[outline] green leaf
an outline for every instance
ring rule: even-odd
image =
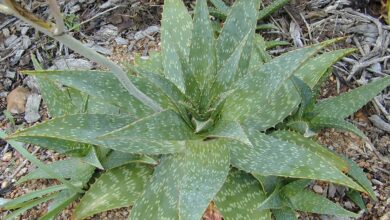
[[[73,88],[69,87],[66,88],[66,93],[68,93],[72,102],[76,109],[73,114],[80,113],[101,114],[119,114],[120,112],[120,108],[116,106],[109,104],[111,103],[104,102],[94,96],[91,96],[85,93]]]
[[[247,35],[248,40],[245,45],[241,54],[240,61],[238,65],[238,70],[233,78],[233,82],[240,78],[246,74],[249,64],[253,41],[254,32],[256,28],[256,23],[257,11],[260,4],[260,0],[237,0],[232,7],[230,12],[225,22],[222,30],[217,41],[217,66],[219,70],[225,65],[227,61],[232,55],[236,49]]]
[[[330,44],[338,40],[339,39],[334,40],[331,40],[315,45],[286,53],[257,68],[250,70],[246,76],[236,83],[237,91],[226,100],[225,109],[229,109],[229,111],[224,112],[224,117],[230,120],[234,120],[238,118],[252,121],[253,118],[247,119],[252,116],[254,119],[262,115],[267,115],[268,108],[263,108],[263,106],[273,105],[277,105],[277,108],[283,108],[282,113],[292,113],[285,110],[289,109],[285,105],[295,104],[296,100],[295,95],[291,95],[291,89],[287,89],[287,92],[282,92],[283,96],[287,97],[285,102],[278,99],[272,99],[278,103],[273,103],[268,100],[281,91],[283,87],[290,87],[290,82],[288,81],[298,69],[321,49]],[[261,122],[251,123],[249,124],[260,126]],[[260,114],[259,111],[266,111]],[[280,117],[278,113],[276,117]]]
[[[19,208],[25,206],[29,201],[45,195],[48,194],[68,188],[64,185],[54,185],[41,190],[38,190],[30,192],[24,195],[8,201],[3,204],[0,205],[0,208],[8,210],[13,209]]]
[[[270,209],[272,210],[276,209],[280,209],[284,207],[285,206],[283,198],[280,192],[280,186],[278,183],[274,189],[268,196],[268,197],[261,202],[259,206],[258,204],[258,210],[266,210]]]
[[[77,113],[77,108],[73,104],[68,94],[66,93],[65,88],[61,89],[56,83],[50,80],[44,76],[34,76],[37,82],[44,101],[48,109],[49,115],[53,117],[56,117],[67,114],[72,114]]]
[[[270,175],[296,178],[315,179],[332,182],[350,187],[360,191],[365,191],[361,187],[346,176],[336,167],[332,166],[328,161],[317,155],[307,148],[293,144],[253,130],[248,130],[247,134],[252,143],[253,147],[236,142],[234,145],[230,146],[231,156],[231,162],[236,168],[266,176]]]
[[[116,208],[127,207],[133,204],[143,191],[152,174],[152,170],[145,166],[131,164],[107,171],[99,177],[82,198],[75,211],[74,214],[75,219],[83,219],[94,214]]]
[[[274,215],[279,215],[283,216],[287,214],[286,219],[296,219],[295,215],[293,211],[294,210],[323,214],[336,215],[341,216],[356,217],[357,215],[351,212],[344,209],[339,205],[334,203],[322,196],[316,194],[310,191],[303,189],[312,181],[305,179],[301,179],[296,181],[291,182],[281,188],[276,188],[274,192],[267,198],[260,207],[260,209],[264,209],[269,208],[273,209]],[[282,210],[278,213],[277,209]],[[285,218],[280,217],[281,220]]]
[[[186,151],[180,154],[164,156],[155,171],[152,180],[143,194],[133,207],[130,219],[174,219],[199,220],[202,216],[208,205],[220,189],[224,183],[229,170],[229,151],[227,148],[225,140],[211,140],[209,141],[188,141],[186,144]]]
[[[282,178],[275,176],[263,176],[259,174],[255,173],[252,173],[252,174],[260,183],[262,187],[264,192],[266,192],[266,194],[271,194],[280,183],[281,183],[282,179]]]
[[[265,46],[267,50],[272,49],[279,46],[286,46],[290,45],[290,43],[285,41],[275,40],[277,41],[267,41],[265,42]],[[259,30],[259,25],[258,28]]]
[[[117,129],[129,124],[134,121],[134,117],[127,115],[115,115],[93,114],[76,114],[74,115],[66,115],[38,124],[7,137],[7,139],[13,139],[24,142],[34,144],[39,146],[57,149],[71,150],[76,149],[85,149],[87,153],[91,144],[101,145],[102,143],[97,140],[96,137]]]
[[[358,215],[343,208],[340,205],[336,204],[322,196],[315,193],[307,190],[303,190],[297,191],[291,188],[288,189],[284,188],[283,193],[287,196],[290,205],[293,209],[305,212],[309,212],[314,213],[332,215],[350,217],[357,217]]]
[[[274,210],[277,209],[285,209],[290,206],[286,200],[286,195],[284,195],[283,190],[284,192],[284,188],[290,188],[298,191],[302,190],[308,185],[311,180],[303,179],[299,179],[301,180],[294,181],[284,186],[282,186],[282,181],[280,177],[279,179],[276,184],[277,184],[272,192],[267,198],[267,199],[263,201],[259,207],[259,210],[270,209]]]
[[[327,148],[310,139],[306,138],[301,135],[297,133],[284,130],[280,130],[272,133],[272,136],[284,141],[300,146],[309,150],[314,154],[317,156],[322,158],[322,160],[327,161],[333,166],[338,168],[341,171],[347,172],[349,168],[349,166],[347,162],[341,157],[336,154]]]
[[[53,81],[59,82],[69,87],[71,87],[96,98],[102,102],[107,103],[120,108],[121,112],[124,112],[132,114],[138,117],[146,116],[152,113],[152,110],[148,107],[144,105],[139,101],[128,93],[126,89],[122,87],[122,86],[112,73],[101,71],[24,71],[23,73],[36,76],[44,76]],[[144,79],[131,75],[127,75],[136,87],[156,101],[164,107],[168,105],[169,101],[161,92],[160,90],[149,83]],[[90,79],[94,79],[92,84]]]
[[[44,101],[48,109],[50,116],[55,117],[67,114],[77,113],[76,110],[76,106],[71,104],[71,100],[68,94],[66,93],[65,88],[60,88],[60,85],[53,82],[43,76],[35,76],[34,78],[37,82]],[[31,59],[33,63],[35,70],[43,70],[43,68],[34,55],[35,54],[31,54]]]
[[[300,98],[299,94],[296,90],[291,81],[289,81],[279,89],[276,94],[268,98],[262,95],[257,96],[251,98],[256,99],[257,106],[251,106],[251,104],[240,104],[242,99],[234,101],[234,99],[231,99],[235,94],[232,95],[227,98],[224,108],[222,112],[222,117],[226,120],[240,121],[244,125],[250,127],[256,128],[262,131],[272,127],[281,122],[288,116],[292,114],[298,107],[300,102]],[[245,112],[251,112],[252,110],[252,114],[246,116]],[[241,91],[236,91],[239,93]]]
[[[33,200],[25,204],[24,207],[21,208],[14,211],[10,214],[6,216],[5,216],[3,220],[12,220],[16,218],[18,216],[22,214],[26,211],[40,204],[48,201],[54,198],[58,195],[58,193],[54,193],[48,196]]]
[[[217,10],[218,10],[227,16],[227,14],[228,14],[230,10],[229,6],[228,6],[221,0],[210,0],[210,1]]]
[[[227,16],[224,12],[219,10],[215,8],[209,8],[210,15],[218,19],[220,19],[218,20],[214,20],[213,22],[213,26],[214,30],[216,33],[220,33],[222,29],[220,21],[219,20],[224,20],[225,20]]]
[[[365,190],[368,194],[373,200],[377,200],[376,195],[372,188],[371,182],[368,179],[366,175],[363,171],[353,160],[346,158],[346,160],[348,163],[350,168],[348,172],[349,177],[350,176],[360,184]]]
[[[390,75],[381,79],[376,80],[368,84],[352,90],[348,92],[342,94],[336,97],[332,97],[321,101],[316,105],[313,111],[317,115],[314,117],[323,117],[344,118],[354,113],[363,106],[384,89],[390,85]]]
[[[185,148],[185,140],[196,138],[193,132],[177,113],[171,110],[167,110],[162,112],[156,113],[148,117],[141,119],[119,129],[99,137],[99,141],[103,142],[106,147],[120,151],[130,153],[153,154],[165,154],[179,152]]]
[[[290,208],[284,208],[282,209],[276,209],[272,210],[272,214],[274,215],[275,219],[276,220],[297,220],[296,214],[295,211]]]
[[[39,167],[44,173],[52,178],[56,178],[74,192],[82,192],[82,189],[74,185],[70,182],[67,180],[63,178],[52,170],[47,167],[44,163],[39,160],[26,149],[24,147],[22,143],[11,140],[7,140],[7,142],[23,156],[27,159],[33,164]],[[0,138],[5,139],[6,135],[4,131],[0,130]]]
[[[96,149],[99,147],[97,146],[91,146],[89,150],[85,156],[80,157],[80,159],[89,164],[100,169],[104,169],[100,161],[102,157],[103,157],[107,154],[109,150],[104,148]]]
[[[229,174],[226,181],[221,189],[218,193],[214,200],[219,210],[222,214],[225,220],[233,220],[262,219],[266,220],[271,219],[271,215],[269,210],[260,211],[256,209],[260,204],[266,197],[264,192],[261,189],[261,187],[257,180],[250,175],[242,171],[232,169]]]
[[[302,80],[307,85],[312,89],[317,85],[321,78],[332,65],[342,58],[350,54],[356,50],[354,49],[341,49],[333,51],[324,53],[309,60],[296,71],[295,76]]]
[[[186,82],[187,90],[188,94],[192,94],[189,92],[194,92],[195,90],[189,87],[199,85],[198,89],[203,92],[209,91],[210,85],[214,76],[216,72],[216,59],[215,42],[213,29],[209,18],[209,14],[206,0],[197,0],[194,13],[194,20],[191,45],[190,48],[189,62],[192,70],[190,74],[193,74],[193,76],[188,78],[186,76]],[[192,83],[192,78],[196,79],[196,84]],[[202,94],[206,97],[203,97],[207,99],[208,94]]]
[[[354,202],[354,203],[358,205],[360,209],[365,210],[367,213],[368,211],[363,200],[361,195],[358,191],[352,190],[348,190],[346,195],[348,195],[346,196]]]
[[[80,183],[84,184],[88,182],[92,175],[95,169],[94,167],[88,164],[83,162],[79,159],[75,158],[70,158],[62,160],[53,162],[45,165],[47,168],[61,177],[66,179],[70,179],[71,182],[76,183]],[[21,178],[17,183],[20,184],[26,181],[34,179],[52,179],[56,178],[47,174],[42,168],[37,168]]]
[[[292,81],[294,85],[299,93],[302,101],[301,102],[300,107],[297,113],[295,113],[294,118],[298,119],[298,120],[302,119],[303,116],[305,112],[310,106],[314,104],[315,101],[313,93],[310,87],[303,81],[299,78],[295,76],[293,76],[292,79]]]
[[[313,129],[317,130],[325,128],[333,128],[351,132],[355,134],[365,140],[367,140],[368,139],[366,135],[354,125],[353,124],[346,121],[344,119],[331,117],[315,117],[314,119],[310,121],[310,125]]]
[[[112,151],[102,162],[104,169],[111,169],[122,166],[123,165],[131,163],[142,163],[154,165],[157,165],[157,161],[150,157],[145,155],[138,155],[125,153],[118,151]]]
[[[73,193],[72,193],[68,190],[62,190],[57,197],[53,199],[53,200],[49,205],[48,210],[49,211],[39,218],[39,220],[54,220],[57,215],[62,211],[70,204],[76,200],[80,195],[81,194]]]
[[[175,84],[163,76],[158,74],[156,74],[147,70],[131,66],[128,66],[131,70],[144,77],[162,91],[162,92],[171,102],[177,110],[179,112],[183,115],[186,115],[186,108],[180,103],[186,103],[190,101]],[[185,118],[183,119],[189,124],[191,124],[191,122]]]
[[[288,128],[293,130],[301,134],[305,137],[307,138],[316,135],[316,134],[312,129],[309,124],[310,123],[302,120],[296,120],[294,121],[289,121],[286,125]]]
[[[186,101],[187,99],[186,97],[175,84],[170,81],[163,76],[146,70],[131,66],[128,66],[131,70],[144,77],[153,84],[157,87],[160,88],[163,93],[170,99],[172,103],[176,103],[180,101]]]
[[[215,122],[214,119],[210,118],[205,121],[203,121],[197,120],[194,116],[192,119],[192,122],[195,128],[195,133],[199,134],[200,133],[210,130],[213,126]]]
[[[152,72],[156,74],[163,75],[164,75],[164,70],[162,62],[162,57],[160,52],[157,52],[149,51],[149,56],[147,59],[143,59],[139,54],[136,54],[134,61],[134,66],[135,66],[144,70],[145,71]]]
[[[217,75],[211,89],[213,94],[219,94],[226,91],[230,86],[232,82],[234,82],[237,77],[238,72],[240,67],[239,66],[240,59],[242,55],[245,45],[249,42],[248,38],[252,36],[250,31],[248,33],[237,46],[229,58],[224,61],[224,65],[220,67],[217,73]]]
[[[250,145],[251,145],[251,143],[248,138],[245,132],[241,126],[238,122],[224,121],[219,121],[217,125],[213,128],[213,130],[208,133],[207,134],[208,137],[217,138],[225,138],[239,141],[245,144]]]
[[[260,11],[257,18],[258,20],[262,20],[269,16],[276,11],[282,7],[290,1],[288,0],[276,0],[274,1],[266,7],[260,10]]]
[[[162,57],[165,77],[172,81],[183,93],[185,90],[184,75],[182,68],[182,63],[188,60],[192,29],[192,19],[187,10],[184,4],[181,0],[166,0],[164,2],[162,19],[161,26],[161,43]]]
[[[220,94],[213,99],[216,101],[212,101],[211,104],[211,105],[206,113],[206,115],[210,117],[211,118],[218,118],[220,113],[223,108],[225,102],[227,98],[228,97],[235,92],[234,88],[233,90],[229,90]]]

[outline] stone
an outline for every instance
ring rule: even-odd
[[[336,192],[336,188],[334,184],[330,183],[329,185],[328,192],[328,197],[333,198],[335,197]]]
[[[322,194],[323,192],[323,191],[322,187],[318,185],[314,185],[313,188],[314,192],[319,193],[317,194]]]
[[[26,34],[30,28],[29,26],[25,26],[21,28],[21,35],[26,35]]]
[[[0,93],[0,98],[4,98],[8,96],[7,95],[9,94],[9,92],[3,91],[1,92]]]
[[[146,37],[147,36],[152,35],[160,31],[160,27],[158,26],[151,26],[149,27],[144,30],[136,32],[134,36],[134,40],[136,40],[137,41],[142,39]]]
[[[59,59],[54,61],[54,65],[49,68],[49,70],[70,70],[68,69],[75,70],[88,70],[92,69],[93,66],[91,62],[88,61],[83,59],[68,58],[66,59]]]
[[[23,84],[28,86],[28,88],[30,88],[32,92],[37,93],[39,93],[39,86],[37,81],[34,76],[28,75],[30,76],[25,77],[24,81],[23,79]]]
[[[17,176],[19,177],[27,173],[28,169],[26,167],[22,168],[18,173]]]
[[[31,45],[31,39],[27,36],[22,36],[22,44],[24,49],[28,49]]]
[[[1,189],[4,189],[9,186],[9,182],[6,180],[4,180],[1,184]]]
[[[115,38],[115,42],[119,45],[128,45],[129,41],[126,39],[118,36],[118,37]]]
[[[2,160],[3,161],[7,162],[10,161],[13,155],[12,152],[7,152],[3,155]]]
[[[20,114],[25,112],[25,105],[29,94],[29,90],[25,88],[21,87],[17,87],[17,88],[10,92],[7,97],[7,110],[12,113],[15,114]]]
[[[7,78],[14,79],[16,74],[16,72],[11,71],[7,70],[5,74],[6,79]]]
[[[17,50],[14,56],[11,60],[11,65],[13,66],[17,64],[21,58],[25,51],[24,49],[20,49],[22,50]]]
[[[4,42],[4,45],[7,47],[13,46],[11,45],[14,44],[18,39],[19,38],[15,35],[13,35],[9,36]]]
[[[91,46],[90,47],[90,48],[101,54],[109,56],[111,56],[113,53],[112,49],[108,49],[99,45],[95,44]]]
[[[25,120],[29,123],[32,123],[38,121],[40,118],[39,109],[41,101],[41,96],[35,93],[33,93],[28,96],[26,104]]]
[[[3,84],[4,90],[10,90],[12,85],[12,80],[7,78],[3,81]]]
[[[113,25],[110,24],[108,25],[103,26],[95,33],[94,38],[97,40],[102,41],[104,42],[109,41],[115,38],[118,34],[118,28]]]
[[[80,11],[81,8],[79,4],[74,5],[71,9],[70,8],[69,14],[74,14],[79,11]]]
[[[9,37],[10,36],[10,32],[8,28],[3,28],[2,33],[5,38]]]

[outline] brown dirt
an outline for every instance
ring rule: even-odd
[[[362,169],[366,172],[370,180],[374,180],[374,189],[378,196],[378,202],[371,201],[364,195],[368,210],[360,219],[373,219],[387,220],[384,216],[390,212],[390,178],[389,174],[390,166],[379,159],[373,150],[366,146],[360,139],[350,134],[329,129],[322,132],[318,137],[319,142],[341,154],[345,155],[357,162]],[[162,1],[145,1],[135,7],[125,6],[116,10],[82,26],[82,32],[87,35],[91,35],[103,25],[110,23],[119,28],[119,35],[124,37],[128,34],[144,29],[149,26],[158,24],[160,19]],[[369,104],[351,118],[355,122],[362,125],[358,126],[367,134],[378,151],[385,156],[389,157],[390,140],[389,135],[372,126],[367,117],[373,113],[373,107]],[[149,51],[158,49],[159,36],[154,36],[155,40],[145,38],[135,43],[135,47],[129,55],[127,47],[119,45],[114,47],[111,59],[120,62],[130,62],[134,56],[134,52],[145,53]],[[14,186],[10,182],[8,187],[0,190],[0,195],[9,198],[15,198],[32,190],[41,189],[55,183],[55,181],[36,180],[27,182],[19,186]],[[56,56],[57,49],[44,49],[43,44],[51,44],[51,40],[45,39],[35,42],[30,51],[25,53],[23,60],[30,60],[29,52],[41,51],[45,61],[44,67],[50,66],[52,58]],[[25,161],[18,153],[9,149],[12,153],[12,160],[5,162],[0,160],[0,167],[1,173],[0,182],[4,182],[5,178],[13,174],[16,168]],[[131,209],[123,208],[100,213],[88,219],[126,219]],[[379,1],[370,1],[360,0],[354,2],[353,7],[376,16],[382,16],[378,11]],[[97,5],[101,5],[105,1],[97,1],[95,5],[82,5],[82,11],[78,12],[81,21],[90,18],[95,11]],[[332,77],[326,84],[322,90],[322,98],[337,95],[336,82],[336,77]],[[34,208],[23,215],[18,219],[37,219],[47,208],[47,203]],[[47,162],[60,159],[60,155],[49,151],[39,150],[36,154],[40,160]],[[340,193],[331,199],[354,211],[358,210],[356,206],[345,198],[344,194]],[[10,70],[31,69],[31,63],[27,62],[22,65],[12,66],[7,62],[0,62],[0,66]],[[9,91],[23,83],[24,75],[17,74],[10,88],[4,91]],[[56,219],[70,219],[72,207],[77,203],[73,203]],[[18,178],[34,168],[28,161],[14,179]],[[326,31],[317,36],[319,40],[335,37],[334,31]],[[24,122],[23,114],[14,116],[17,125],[30,126]],[[319,215],[309,215],[301,213],[299,219],[320,219]],[[209,219],[216,219],[217,210],[211,208],[207,211]],[[290,19],[283,10],[276,15],[275,19]],[[9,129],[10,125],[3,116],[0,127]],[[330,184],[318,183],[324,190],[323,194],[326,195]],[[5,99],[0,97],[0,106],[1,110],[5,109]],[[279,38],[292,41],[288,35],[280,33]],[[306,10],[310,10],[297,3],[294,7]],[[341,92],[347,91],[349,87],[345,85],[340,87]],[[0,24],[9,18],[0,15]],[[46,115],[42,120],[48,117],[43,106],[41,112]],[[4,149],[5,143],[1,142],[0,152]],[[18,30],[10,28],[11,32],[17,34]],[[0,211],[0,218],[6,213]],[[272,33],[268,38],[276,38]],[[0,31],[0,42],[3,37]],[[345,48],[351,45],[340,45]],[[305,23],[301,23],[301,27],[305,27]],[[190,5],[190,1],[186,2]]]

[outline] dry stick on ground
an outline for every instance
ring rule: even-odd
[[[353,67],[347,79],[349,81],[351,80],[358,71],[369,66],[373,65],[373,64],[386,61],[388,59],[390,59],[390,55],[387,56],[373,59],[372,59],[368,61],[362,62],[357,62]]]
[[[91,21],[107,13],[120,7],[124,7],[121,5],[117,5],[102,12],[98,13],[94,16],[74,26],[73,28],[69,29],[69,31],[71,31]]]
[[[2,5],[0,3],[0,12],[12,15],[20,19],[47,35],[59,41],[71,49],[89,59],[92,60],[109,69],[120,82],[125,89],[134,97],[153,110],[157,112],[161,111],[162,109],[159,104],[141,91],[130,81],[125,71],[121,67],[92,49],[87,47],[79,41],[69,35],[62,32],[61,23],[59,26],[50,22],[47,22],[37,17],[33,14],[23,8],[13,0],[4,0]],[[57,20],[62,19],[61,15],[57,13],[55,7],[50,7],[51,14]],[[57,4],[56,0],[51,0],[52,4]]]
[[[364,19],[366,19],[372,22],[377,26],[378,30],[378,37],[376,41],[376,45],[375,46],[374,51],[378,50],[382,50],[383,40],[383,31],[382,24],[379,20],[368,15],[363,14],[356,11],[352,9],[348,8],[344,10],[349,13],[360,17]]]
[[[16,168],[14,172],[11,176],[7,177],[7,180],[10,181],[18,174],[23,167],[27,164],[28,160],[26,159],[24,159],[22,163]],[[39,147],[35,147],[35,148],[31,154],[31,155],[35,155],[38,151],[40,149]]]

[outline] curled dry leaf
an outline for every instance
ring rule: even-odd
[[[17,87],[17,88],[10,92],[7,97],[7,110],[12,113],[15,114],[25,113],[25,106],[27,98],[29,94],[29,90],[25,88],[21,87]]]

